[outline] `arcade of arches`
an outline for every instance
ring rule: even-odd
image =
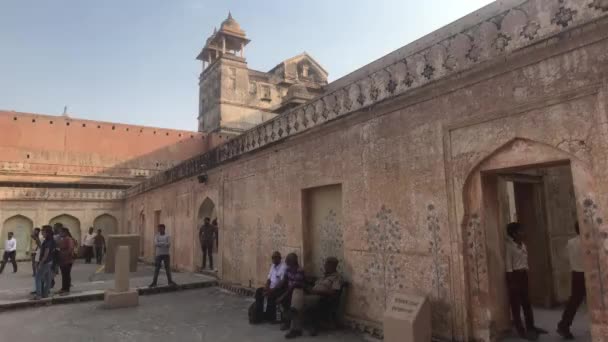
[[[68,228],[71,234],[78,243],[82,243],[82,238],[87,232],[89,227],[102,230],[106,235],[118,233],[119,229],[118,224],[118,219],[113,215],[105,213],[97,216],[91,219],[78,213],[70,214],[64,213],[50,217],[49,214],[33,212],[25,210],[23,214],[15,214],[4,219],[0,232],[4,239],[8,232],[13,232],[17,242],[17,259],[24,259],[29,258],[29,252],[35,248],[30,237],[35,227],[41,227],[47,224],[52,225],[59,223]],[[83,225],[82,222],[90,222],[90,225]],[[0,246],[0,253],[3,251],[4,245]],[[17,212],[21,211],[13,210]]]

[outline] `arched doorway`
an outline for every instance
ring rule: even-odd
[[[193,240],[194,244],[193,250],[195,251],[195,264],[199,269],[202,265],[202,252],[198,234],[200,228],[203,224],[206,217],[209,217],[211,221],[217,220],[216,207],[213,201],[208,197],[204,199],[199,208],[197,218],[197,224],[194,233],[195,235]],[[217,248],[217,244],[214,244],[214,249],[213,253],[214,265],[217,269],[217,264],[219,261],[217,257],[218,253]],[[218,241],[219,239],[219,231],[218,233]]]
[[[28,253],[31,249],[31,239],[30,237],[33,230],[33,221],[22,215],[15,215],[4,221],[2,230],[1,241],[5,241],[7,237],[8,232],[13,232],[15,238],[17,242],[17,248],[16,259],[24,259],[28,257]],[[4,248],[4,244],[3,242],[0,248]]]
[[[102,234],[106,236],[114,234],[117,234],[118,230],[118,222],[116,218],[111,215],[107,214],[103,214],[95,218],[93,225],[96,233],[98,229],[102,229]]]
[[[527,230],[526,239],[535,238],[535,241],[526,241],[529,246],[530,287],[531,301],[539,307],[549,307],[560,303],[555,301],[557,291],[553,274],[561,268],[556,267],[553,260],[555,251],[564,251],[568,236],[561,240],[552,239],[551,232],[547,227],[551,224],[564,226],[563,231],[574,235],[573,223],[579,221],[582,238],[581,245],[585,266],[588,312],[587,317],[579,312],[579,335],[589,335],[601,325],[591,313],[604,311],[606,306],[606,289],[601,283],[601,277],[606,277],[606,258],[601,251],[600,223],[590,211],[589,206],[599,213],[593,178],[586,163],[573,155],[549,145],[525,139],[513,139],[484,158],[469,172],[461,188],[463,211],[460,217],[465,260],[466,284],[469,300],[468,309],[473,338],[488,341],[494,340],[511,327],[511,322],[505,276],[504,248],[505,242],[505,225],[510,221],[519,221]],[[559,186],[565,188],[570,187],[571,203],[562,208],[551,208],[546,184],[552,172],[562,173],[570,184],[562,182]],[[549,310],[535,309],[535,315],[556,316],[555,323],[560,319],[562,306],[551,314]],[[558,221],[552,215],[564,219]],[[572,218],[566,217],[570,210]],[[537,321],[545,321],[537,317]]]
[[[52,227],[56,223],[61,223],[64,227],[68,228],[73,238],[77,241],[78,245],[82,244],[81,235],[81,228],[80,221],[75,217],[67,214],[63,214],[53,218],[48,222]]]

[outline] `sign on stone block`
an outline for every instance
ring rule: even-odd
[[[140,248],[140,236],[133,234],[127,234],[123,235],[110,235],[107,237],[106,246],[107,250],[105,264],[105,273],[114,273],[115,269],[115,260],[116,252],[119,246],[128,246],[130,253],[129,268],[130,272],[136,272]]]
[[[412,294],[396,293],[390,299],[384,317],[384,342],[430,342],[432,334],[431,325],[431,311],[430,304],[426,296]]]

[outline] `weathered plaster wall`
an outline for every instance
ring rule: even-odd
[[[490,284],[505,279],[488,279],[485,234],[485,215],[472,211],[481,201],[477,195],[469,198],[466,184],[480,162],[517,138],[536,142],[573,160],[579,220],[583,211],[582,201],[592,201],[594,219],[606,214],[608,184],[605,124],[607,42],[604,35],[606,23],[580,32],[570,32],[575,40],[566,35],[474,69],[406,93],[402,96],[271,145],[209,170],[209,183],[200,185],[192,177],[127,198],[127,218],[135,222],[142,211],[148,219],[154,210],[163,210],[163,221],[169,225],[177,245],[185,247],[176,251],[176,264],[191,268],[192,248],[198,248],[193,237],[196,211],[207,195],[217,204],[220,224],[220,274],[223,279],[245,285],[262,283],[266,274],[269,250],[279,248],[301,254],[304,244],[302,190],[332,184],[341,184],[342,201],[344,265],[351,271],[352,286],[349,290],[348,313],[358,319],[381,322],[387,296],[396,291],[423,291],[430,295],[433,305],[433,330],[435,335],[449,338],[489,340],[496,338],[495,305],[489,295]],[[603,341],[608,336],[604,303],[592,308],[594,341]],[[539,159],[526,155],[527,145],[516,144],[508,150],[513,152],[501,165],[537,163]],[[586,242],[588,249],[603,261],[606,245],[594,245],[595,240]],[[251,147],[247,136],[227,146],[241,152]],[[605,227],[591,222],[584,227],[590,234],[605,234]],[[589,267],[601,277],[606,277],[608,272],[588,257]],[[606,289],[593,287],[592,297],[600,304]],[[146,224],[146,245],[150,244],[153,226]],[[358,88],[365,101],[373,97],[362,92],[372,88]],[[402,75],[388,77],[388,87]],[[177,205],[174,198],[185,198],[184,205]],[[151,257],[152,249],[148,248],[146,256]],[[590,176],[581,176],[588,168]]]
[[[570,269],[567,247],[568,240],[576,235],[574,228],[575,222],[577,222],[576,203],[571,171],[569,166],[559,166],[561,167],[548,168],[543,176],[544,180],[546,193],[545,198],[547,205],[547,221],[549,232],[549,243],[554,282],[555,300],[560,303],[565,303],[570,295],[571,267]]]

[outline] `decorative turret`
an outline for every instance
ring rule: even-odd
[[[241,28],[239,23],[233,18],[229,11],[228,17],[221,23],[219,31],[215,27],[213,33],[209,38],[208,38],[204,47],[197,57],[197,59],[203,61],[203,71],[208,66],[224,56],[228,56],[245,60],[244,51],[246,46],[250,41],[246,36],[245,31]]]

